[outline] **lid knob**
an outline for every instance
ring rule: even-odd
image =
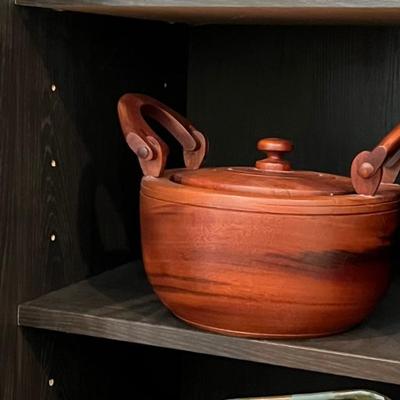
[[[292,151],[293,147],[293,143],[289,140],[277,138],[265,138],[258,141],[257,145],[257,149],[261,151],[265,151],[267,154],[267,158],[260,160],[256,161],[256,168],[258,169],[276,171],[287,171],[291,170],[291,166],[289,162],[283,159],[283,154]]]

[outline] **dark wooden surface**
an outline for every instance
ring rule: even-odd
[[[382,137],[400,118],[400,82],[398,74],[400,62],[400,28],[387,28],[335,27],[229,27],[212,26],[193,28],[189,59],[188,86],[188,115],[192,122],[210,138],[210,148],[206,162],[206,166],[251,165],[261,156],[254,149],[254,142],[264,137],[281,137],[293,140],[294,148],[288,158],[293,169],[312,169],[349,175],[352,158],[362,150],[372,149]],[[189,390],[195,393],[220,393],[221,381],[239,382],[242,378],[246,382],[270,379],[269,372],[241,370],[232,375],[229,368],[217,367],[213,371],[226,371],[226,376],[221,372],[213,376],[212,364],[204,360]],[[318,376],[302,378],[304,392],[318,388],[344,388],[340,384],[331,386]],[[393,307],[389,339],[400,331],[398,326],[400,299]],[[298,387],[289,376],[283,375],[270,380]],[[393,256],[394,272],[398,274],[399,257],[396,245]],[[257,395],[252,389],[250,382],[246,394]],[[188,377],[194,375],[189,368],[184,368]],[[203,370],[209,371],[209,375],[202,377]],[[312,380],[313,388],[308,386]]]
[[[188,84],[188,115],[197,128],[203,131],[210,139],[210,147],[207,159],[208,166],[251,165],[263,155],[254,149],[257,140],[266,137],[281,137],[293,140],[294,148],[287,158],[291,161],[292,169],[311,169],[349,175],[352,158],[361,151],[373,149],[380,140],[400,119],[400,81],[399,77],[400,53],[400,28],[326,27],[214,27],[193,27],[189,61]]]
[[[400,289],[398,283],[394,284],[389,294],[370,319],[365,323],[347,333],[319,339],[288,341],[261,341],[223,336],[204,332],[188,326],[171,315],[158,300],[147,283],[141,265],[137,263],[124,266],[71,286],[54,292],[19,306],[18,321],[21,326],[25,326],[131,342],[208,354],[323,372],[392,383],[400,384],[400,322],[397,316]]]
[[[266,24],[277,23],[283,24],[296,23],[310,24],[314,23],[335,24],[363,24],[367,23],[372,24],[399,23],[400,19],[399,5],[397,1],[356,0],[338,1],[308,0],[299,2],[294,0],[253,0],[249,1],[239,0],[156,0],[145,1],[139,0],[16,0],[17,4],[39,7],[45,7],[54,9],[115,15],[138,18],[195,23],[262,23]]]
[[[126,147],[119,126],[116,109],[118,98],[126,91],[142,91],[158,97],[184,112],[185,104],[186,38],[181,27],[108,18],[15,7],[10,0],[0,1],[0,298],[0,396],[1,400],[90,399],[110,399],[113,388],[110,382],[118,376],[125,382],[123,363],[116,355],[109,359],[101,357],[104,349],[108,355],[114,354],[111,343],[83,346],[77,338],[73,345],[67,337],[18,328],[16,318],[17,304],[132,259],[139,257],[137,198],[140,170],[135,158]],[[56,376],[54,385],[50,387],[47,380]],[[115,364],[121,365],[121,372],[113,368]],[[159,61],[169,57],[166,65]],[[57,166],[50,166],[53,159]]]
[[[139,166],[123,142],[114,110],[117,98],[126,91],[143,91],[184,112],[186,72],[186,30],[180,27],[15,7],[7,0],[0,3],[0,300],[0,398],[5,400],[88,399],[117,398],[132,389],[132,359],[140,361],[148,352],[129,352],[126,344],[58,334],[26,328],[16,329],[16,309],[18,304],[139,256],[137,193],[140,176]],[[254,139],[277,134],[295,139],[293,167],[323,168],[329,171],[347,172],[347,165],[360,147],[372,148],[382,133],[391,127],[399,114],[399,32],[397,28],[340,29],[246,28],[209,27],[193,30],[188,83],[190,117],[213,139],[208,165],[247,164],[261,157],[254,152]],[[193,377],[192,396],[214,392],[208,398],[219,398],[218,381],[210,379],[212,371],[206,358],[198,367],[198,376],[192,372],[190,359],[184,373]],[[167,354],[171,365],[164,370],[172,380],[161,381],[171,389],[179,379],[176,351]],[[252,378],[236,373],[249,388],[263,380],[268,371],[261,369]],[[220,363],[214,368],[229,386],[229,370],[223,375]],[[304,378],[311,387],[318,378],[311,374]],[[56,377],[54,386],[47,385],[50,377]],[[57,168],[48,167],[52,159],[56,160]],[[57,241],[48,241],[53,231]],[[155,388],[148,398],[157,397]],[[204,369],[211,373],[201,378]],[[155,384],[144,379],[148,387]],[[57,91],[50,91],[54,82]]]

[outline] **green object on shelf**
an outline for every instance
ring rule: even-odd
[[[233,400],[390,400],[389,398],[378,393],[370,391],[362,390],[354,390],[352,391],[346,391],[324,392],[319,393],[299,394],[282,396],[262,397],[244,398],[230,399]]]

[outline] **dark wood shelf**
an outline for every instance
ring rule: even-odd
[[[303,1],[289,0],[167,0],[16,0],[16,4],[29,6],[49,8],[59,10],[104,14],[128,17],[175,22],[185,22],[198,24],[211,23],[228,23],[291,24],[295,23],[310,24],[396,24],[400,22],[400,2],[388,0],[351,0],[341,1],[307,0]]]
[[[145,278],[142,265],[138,263],[126,265],[20,305],[18,311],[18,322],[20,326],[38,328],[169,348],[290,367],[392,383],[400,384],[400,316],[398,311],[400,303],[400,286],[398,281],[393,284],[389,293],[369,320],[357,328],[343,334],[319,339],[288,341],[264,341],[230,337],[204,332],[193,328],[178,320],[159,302]]]

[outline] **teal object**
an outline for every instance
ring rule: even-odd
[[[363,390],[354,390],[352,391],[336,391],[316,393],[302,394],[289,395],[283,396],[261,397],[252,398],[230,399],[231,400],[390,400],[389,398],[381,394],[375,392]]]

